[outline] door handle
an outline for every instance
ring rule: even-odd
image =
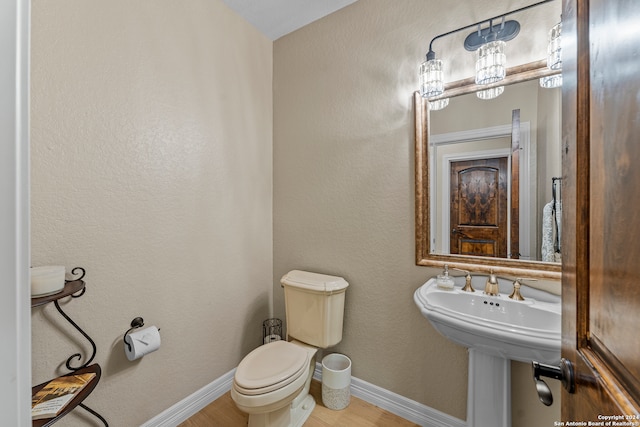
[[[453,228],[452,230],[452,234],[458,234],[463,238],[471,238],[470,236],[461,231],[456,228]]]
[[[540,377],[547,377],[559,380],[561,381],[563,386],[568,393],[575,393],[575,377],[573,365],[569,360],[562,358],[559,366],[546,365],[535,361],[532,362],[532,368],[534,380],[540,401],[547,406],[553,405],[553,397],[550,389],[548,386]]]

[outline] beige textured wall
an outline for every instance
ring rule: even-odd
[[[441,337],[420,314],[413,301],[413,292],[438,270],[415,266],[414,238],[413,131],[412,93],[418,88],[416,71],[433,36],[469,23],[530,3],[525,1],[510,1],[508,5],[466,1],[448,2],[417,0],[362,0],[274,42],[274,288],[275,314],[284,317],[284,301],[277,280],[293,267],[340,275],[348,280],[343,341],[332,350],[345,353],[353,359],[353,375],[461,419],[466,419],[467,351]],[[539,426],[559,418],[559,404],[547,409],[529,394],[515,388],[514,393],[514,419],[518,427]],[[529,374],[516,368],[513,384],[534,387]]]
[[[62,306],[95,340],[104,377],[86,403],[105,416],[112,426],[138,426],[235,367],[242,357],[261,342],[261,321],[269,316],[272,281],[272,43],[218,0],[113,0],[34,0],[32,14],[32,265],[55,264],[86,267],[87,293]],[[33,384],[48,380],[78,347],[88,348],[82,337],[68,327],[51,305],[33,310]],[[160,350],[133,363],[125,359],[122,336],[136,315],[161,328],[162,344]],[[58,425],[88,425],[84,411],[75,411]]]

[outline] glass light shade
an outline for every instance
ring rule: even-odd
[[[444,99],[440,99],[433,101],[429,101],[429,109],[433,111],[435,111],[443,109],[448,106],[449,102],[449,98],[442,98]]]
[[[557,70],[561,69],[562,65],[561,46],[561,40],[562,24],[561,22],[552,27],[549,33],[549,41],[547,49],[547,64],[548,68],[553,70]]]
[[[496,41],[489,42],[479,47],[477,51],[478,52],[476,64],[476,75],[475,82],[478,84],[488,84],[503,80],[506,74],[506,70],[505,66],[506,62],[506,57],[504,52],[505,46],[505,41],[496,40]]]
[[[544,88],[554,88],[561,87],[562,85],[562,74],[555,74],[557,75],[548,76],[540,78],[539,83],[540,81],[540,86]]]
[[[496,87],[476,92],[477,97],[480,99],[484,100],[488,100],[496,98],[504,92],[504,86],[500,86]]]
[[[443,64],[441,60],[437,59],[432,59],[422,63],[420,67],[420,88],[422,97],[427,98],[441,95],[444,91],[443,70]]]

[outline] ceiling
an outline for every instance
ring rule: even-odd
[[[228,6],[258,29],[262,33],[271,40],[275,40],[308,24],[353,3],[358,0],[223,0]]]

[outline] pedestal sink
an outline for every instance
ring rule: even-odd
[[[456,278],[454,290],[444,290],[437,287],[435,278],[429,280],[414,292],[414,300],[419,309],[439,333],[454,342],[469,348],[469,375],[467,421],[468,427],[507,427],[511,426],[510,399],[510,359],[530,363],[535,360],[556,366],[560,361],[561,331],[561,298],[555,295],[523,285],[520,290],[525,301],[516,301],[509,298],[512,288],[511,281],[499,279],[500,294],[496,296],[485,295],[483,291],[487,276],[473,277],[472,285],[477,291],[471,292],[462,291],[465,278]]]

